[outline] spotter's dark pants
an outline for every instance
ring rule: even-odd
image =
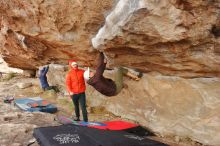
[[[78,119],[80,119],[80,115],[79,104],[80,104],[83,116],[83,119],[86,123],[88,120],[86,105],[86,96],[84,91],[83,93],[75,94],[71,96],[73,102],[75,107],[75,114]]]

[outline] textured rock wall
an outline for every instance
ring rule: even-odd
[[[186,79],[175,77],[162,76],[159,74],[148,74],[143,77],[141,81],[134,83],[135,82],[127,79],[125,83],[129,86],[117,96],[112,98],[106,99],[105,104],[107,109],[117,115],[137,121],[153,130],[161,135],[177,135],[181,137],[188,137],[203,144],[219,146],[220,142],[219,137],[220,132],[219,125],[220,121],[219,111],[220,93],[219,89],[220,85],[220,80],[217,78],[208,78]],[[97,96],[91,96],[94,98]]]
[[[1,24],[0,37],[0,51],[7,63],[11,66],[26,69],[37,69],[38,66],[49,63],[57,63],[66,64],[68,59],[74,59],[79,60],[81,65],[88,66],[94,66],[94,62],[97,52],[93,47],[105,51],[111,63],[110,67],[121,65],[142,70],[144,72],[157,71],[167,75],[174,75],[186,77],[196,77],[203,76],[207,77],[214,76],[219,76],[220,67],[219,63],[220,59],[219,54],[220,50],[219,43],[220,30],[219,7],[220,3],[219,0],[199,0],[195,1],[183,0],[121,0],[117,1],[109,0],[96,0],[92,1],[82,0],[23,0],[25,1],[17,0],[3,1],[0,1],[0,20]]]
[[[38,66],[53,62],[66,64],[68,59],[74,59],[79,60],[82,64],[91,66],[95,56],[95,52],[92,52],[90,38],[92,38],[104,21],[104,16],[112,7],[112,0],[96,0],[92,1],[78,0],[23,0],[25,1],[17,0],[12,0],[8,1],[0,0],[0,51],[3,56],[5,61],[11,66],[24,69],[37,69]]]
[[[16,73],[22,73],[23,71],[19,69],[15,68],[12,68],[8,67],[7,63],[0,57],[0,72],[5,73],[15,72]]]
[[[219,41],[218,37],[219,29],[215,29],[215,33],[213,33],[213,26],[219,26],[219,1],[204,1],[200,0],[196,1],[178,0],[120,0],[114,10],[107,16],[105,24],[92,40],[93,46],[98,49],[105,50],[106,54],[115,62],[113,63],[140,69],[145,72],[152,71],[158,71],[164,74],[171,75],[176,75],[186,77],[211,76],[219,76],[220,66],[219,45]]]

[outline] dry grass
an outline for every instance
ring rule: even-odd
[[[9,73],[3,76],[1,76],[0,81],[8,81],[15,77],[16,77],[16,73],[10,72],[12,73]]]

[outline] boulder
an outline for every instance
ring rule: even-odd
[[[26,77],[35,77],[36,73],[36,71],[34,70],[23,70],[22,76],[23,75]]]
[[[32,83],[17,83],[18,88],[23,89],[27,88],[32,86]]]

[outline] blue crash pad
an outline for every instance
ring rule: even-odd
[[[31,108],[33,107],[28,106],[28,103],[31,103],[43,100],[41,97],[32,97],[30,98],[20,98],[15,100],[15,105],[19,107],[21,109],[25,111],[32,112],[40,112],[55,113],[57,111],[57,107],[55,105],[51,104],[50,104],[46,106]]]

